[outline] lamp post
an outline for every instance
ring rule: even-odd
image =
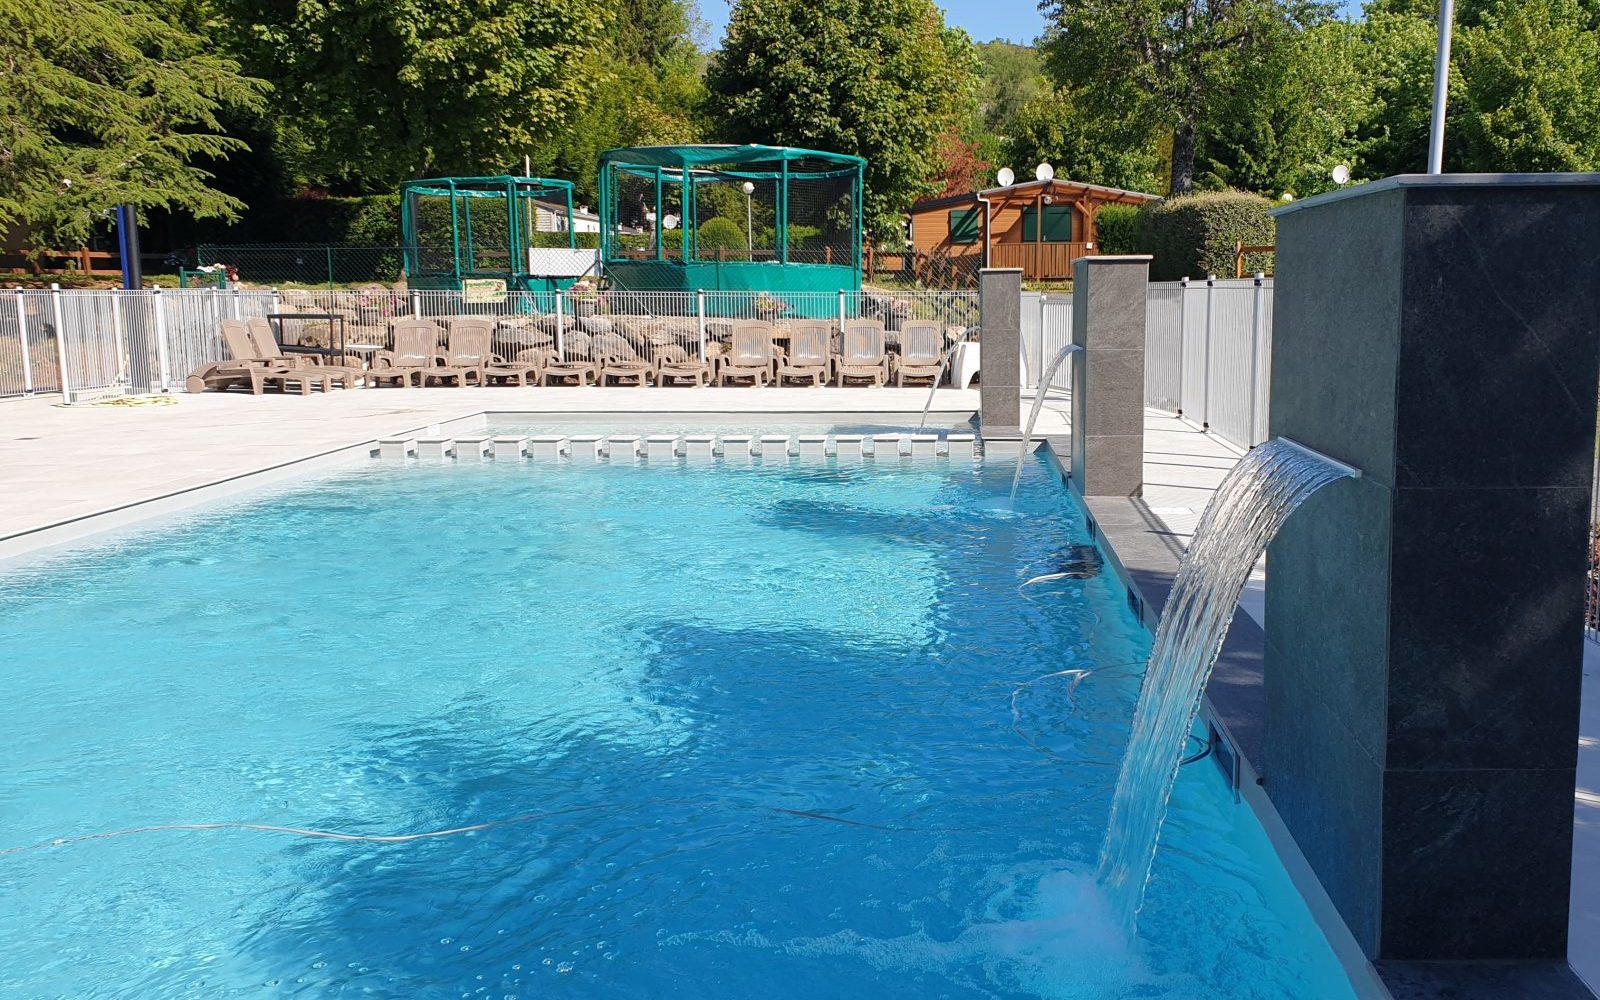
[[[1432,174],[1442,174],[1445,122],[1448,91],[1448,81],[1451,53],[1454,0],[1441,0],[1439,22],[1427,173]]]
[[[753,182],[746,180],[741,186],[746,196],[747,206],[747,250],[753,260],[753,225],[752,196],[755,189]]]

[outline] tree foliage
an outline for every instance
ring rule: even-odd
[[[1030,101],[1021,107],[1009,125],[1003,158],[1021,177],[1029,177],[1036,164],[1049,161],[1059,177],[1139,191],[1157,191],[1160,187],[1161,159],[1156,145],[1137,120],[1098,115],[1087,111],[1078,95],[1064,89]]]
[[[800,146],[858,155],[868,160],[863,212],[869,229],[885,239],[900,231],[901,213],[917,198],[936,191],[938,137],[971,116],[975,98],[976,60],[966,33],[948,29],[932,0],[741,0],[734,6],[723,48],[713,55],[707,74],[708,112],[718,134],[728,141]]]
[[[292,3],[281,0],[215,0],[229,41],[250,68],[277,85],[279,134],[306,176],[357,190],[390,190],[406,178],[433,175],[508,171],[576,115],[609,72],[598,50],[615,9],[595,0],[332,0]]]
[[[989,131],[1004,134],[1021,109],[1030,102],[1048,96],[1052,88],[1044,72],[1043,59],[1038,49],[1001,40],[976,44],[975,51],[980,61],[980,77],[977,109],[983,127]]]
[[[1274,49],[1293,43],[1297,31],[1331,17],[1330,6],[1311,0],[1046,0],[1040,5],[1051,25],[1044,42],[1047,66],[1059,85],[1068,87],[1089,113],[1114,119],[1129,115],[1142,126],[1147,137],[1165,130],[1172,138],[1170,190],[1177,195],[1193,187],[1197,151],[1207,132],[1236,111],[1245,68],[1274,56]]]
[[[33,228],[36,239],[47,246],[72,247],[83,244],[96,221],[115,204],[181,209],[200,217],[235,217],[244,205],[213,188],[202,163],[245,150],[243,143],[224,134],[220,117],[228,108],[249,109],[262,105],[263,82],[241,75],[235,61],[206,51],[201,37],[138,0],[16,0],[7,6],[6,30],[0,33],[0,66],[6,67],[0,92],[0,231],[19,222]]]

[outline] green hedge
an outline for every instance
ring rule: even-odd
[[[1134,205],[1108,204],[1102,207],[1096,215],[1095,226],[1099,252],[1103,254],[1121,255],[1138,253],[1135,237],[1135,228],[1140,206]]]
[[[1152,254],[1151,280],[1173,280],[1184,277],[1202,278],[1208,275],[1231,278],[1234,274],[1235,244],[1270,245],[1275,242],[1275,221],[1267,214],[1273,204],[1264,197],[1241,191],[1222,191],[1201,193],[1149,204],[1140,210],[1134,228],[1134,241],[1139,252]],[[1251,255],[1246,257],[1246,271],[1271,270],[1269,255]]]
[[[747,238],[742,227],[736,222],[724,216],[715,216],[701,224],[698,233],[698,247],[701,253],[713,254],[718,250],[746,250]]]

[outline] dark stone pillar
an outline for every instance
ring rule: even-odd
[[[1016,434],[1020,419],[1021,285],[1022,269],[983,269],[979,277],[979,296],[981,340],[980,385],[980,423],[986,434]]]
[[[1280,209],[1270,429],[1363,469],[1362,479],[1337,483],[1308,500],[1271,546],[1267,602],[1265,789],[1361,946],[1373,960],[1565,960],[1582,651],[1583,596],[1600,350],[1600,175],[1397,177]]]
[[[1138,497],[1142,496],[1146,311],[1149,256],[1083,256],[1074,263],[1073,342],[1084,350],[1070,362],[1074,367],[1071,413],[1072,484],[1084,496]]]

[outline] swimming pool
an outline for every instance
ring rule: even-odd
[[[1016,513],[1006,506],[1011,467],[945,461],[761,466],[506,462],[364,467],[6,574],[0,616],[7,764],[0,776],[0,848],[69,841],[0,856],[0,997],[1018,997],[1349,998],[1352,989],[1254,820],[1207,763],[1183,771],[1136,942],[1120,941],[1088,885],[1148,641],[1110,575],[1018,587],[1089,541],[1082,516],[1042,459],[1030,468]],[[80,842],[72,838],[151,825],[229,821],[376,836],[482,827],[398,844],[241,829],[155,831]]]

